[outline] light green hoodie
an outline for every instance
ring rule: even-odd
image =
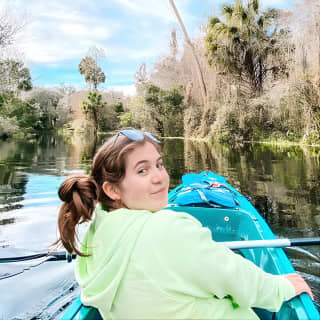
[[[283,301],[292,298],[295,294],[295,290],[288,280],[280,276],[274,276],[266,273],[252,263],[212,240],[210,229],[202,227],[199,221],[187,214],[164,210],[154,213],[142,210],[121,209],[109,212],[96,208],[95,217],[88,230],[83,241],[82,252],[90,254],[90,257],[77,257],[76,278],[81,287],[81,299],[84,304],[97,307],[104,319],[259,319],[250,307],[258,307],[278,311]]]

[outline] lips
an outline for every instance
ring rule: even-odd
[[[167,188],[162,188],[157,191],[150,194],[155,195],[156,195],[165,191],[166,189]]]

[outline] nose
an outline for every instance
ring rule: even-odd
[[[162,179],[162,175],[161,171],[157,168],[154,168],[153,172],[152,173],[151,182],[155,184],[161,183]]]

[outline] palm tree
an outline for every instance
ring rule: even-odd
[[[212,17],[207,27],[207,33],[206,40],[208,61],[210,65],[215,64],[220,72],[232,74],[241,86],[251,95],[259,95],[262,93],[264,81],[269,71],[276,75],[284,66],[279,56],[280,48],[280,35],[283,30],[278,33],[275,22],[279,16],[278,10],[273,9],[269,9],[263,12],[260,11],[260,7],[259,0],[250,0],[244,5],[241,0],[236,0],[233,5],[225,5],[222,10],[223,21],[216,17]]]
[[[99,109],[100,109],[107,105],[107,103],[103,101],[103,98],[101,94],[99,94],[95,91],[96,92],[89,92],[88,96],[87,97],[87,101],[83,101],[82,104],[82,109],[85,113],[89,113],[92,117],[94,122],[95,135],[99,127],[98,115]]]
[[[80,74],[84,75],[85,79],[85,80],[89,85],[89,86],[93,85],[94,89],[97,90],[97,88],[100,83],[104,83],[106,78],[104,73],[98,65],[94,58],[90,56],[85,56],[87,57],[83,58],[78,66],[78,71],[79,69]]]

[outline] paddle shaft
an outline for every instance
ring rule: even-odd
[[[239,249],[262,248],[280,248],[296,246],[307,246],[320,245],[320,238],[298,238],[294,239],[281,239],[259,240],[236,241],[218,242],[220,243],[227,247],[231,249]]]
[[[307,246],[320,245],[320,237],[318,238],[308,238],[286,239],[255,240],[239,241],[218,242],[231,249],[239,249],[262,248],[280,248],[296,246]],[[75,254],[71,255],[63,251],[60,252],[40,253],[38,254],[23,256],[16,257],[0,258],[0,263],[19,262],[39,259],[42,258],[47,257],[47,261],[68,260],[69,262],[77,256]]]
[[[36,254],[23,256],[14,257],[0,258],[0,263],[19,262],[25,261],[34,260],[47,257],[48,258],[46,261],[68,260],[69,262],[77,256],[75,254],[71,255],[65,252],[66,251],[61,251],[59,252],[49,252]]]

